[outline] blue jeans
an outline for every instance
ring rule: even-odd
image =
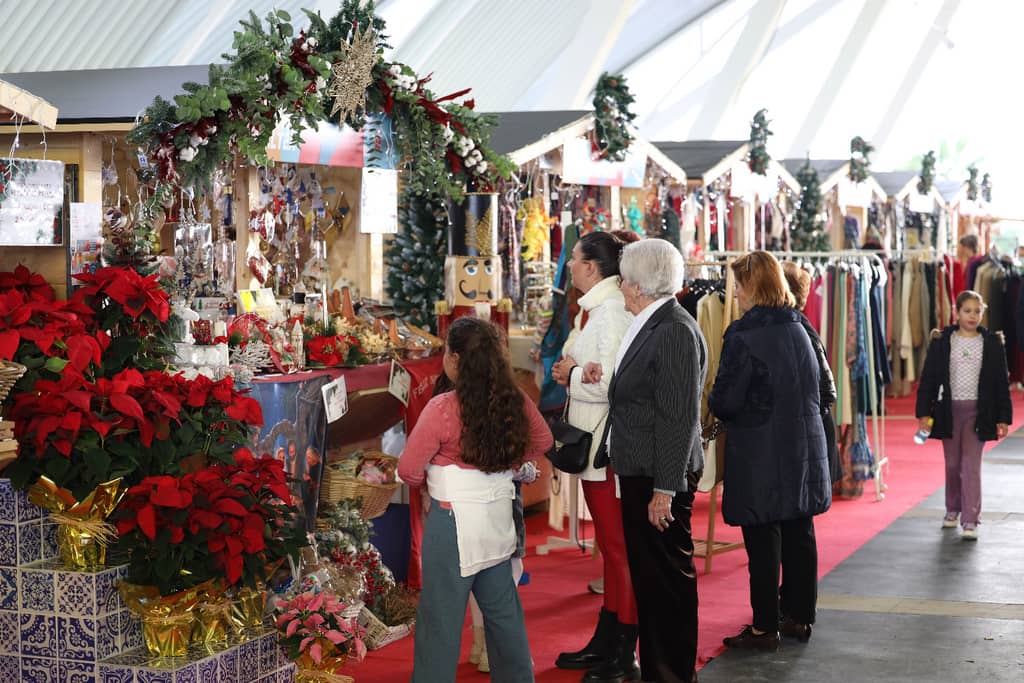
[[[470,591],[476,597],[484,617],[486,641],[492,683],[533,683],[534,679],[522,608],[513,577],[509,560],[468,577],[461,577],[455,520],[452,510],[443,508],[437,500],[432,500],[431,507],[424,529],[422,549],[423,584],[417,612],[412,683],[455,683],[463,627]]]

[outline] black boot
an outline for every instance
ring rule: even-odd
[[[564,669],[588,669],[608,660],[611,655],[611,645],[616,634],[617,614],[602,607],[593,637],[583,649],[575,652],[562,652],[556,660],[556,667]]]
[[[583,683],[621,683],[625,681],[641,681],[641,670],[635,654],[638,635],[638,626],[617,623],[615,637],[612,644],[612,655],[606,662],[588,670],[582,679]]]

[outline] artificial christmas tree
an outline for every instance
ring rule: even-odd
[[[791,230],[791,250],[796,251],[818,251],[827,250],[830,246],[828,236],[824,233],[821,217],[821,208],[822,198],[818,174],[808,160],[797,174],[797,180],[800,184],[801,190]]]
[[[437,332],[433,303],[444,296],[444,263],[447,252],[447,220],[444,198],[410,182],[404,189],[398,210],[399,230],[386,252],[385,259],[388,268],[386,289],[393,302],[397,314],[417,326]]]

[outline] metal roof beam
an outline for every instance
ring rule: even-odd
[[[914,59],[907,69],[901,82],[883,117],[875,134],[870,140],[877,149],[883,149],[888,138],[892,133],[896,122],[921,79],[922,75],[939,44],[943,39],[961,0],[944,0],[933,24],[929,27]]]
[[[750,11],[745,25],[729,58],[714,80],[691,131],[691,138],[714,139],[717,128],[725,113],[733,106],[747,79],[765,54],[771,42],[787,0],[759,0]]]
[[[629,19],[623,31],[626,38],[615,45],[605,65],[605,70],[614,73],[620,73],[630,68],[652,51],[696,22],[700,21],[724,4],[728,0],[692,0],[684,3],[677,0],[645,0],[641,11],[635,12]]]
[[[789,157],[799,157],[808,154],[811,145],[820,130],[863,49],[886,4],[886,0],[866,0],[849,32],[843,45],[809,110],[790,147]]]

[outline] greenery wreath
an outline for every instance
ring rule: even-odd
[[[934,182],[936,158],[934,151],[929,151],[922,159],[922,163],[917,186],[919,194],[928,194],[931,190]]]
[[[851,155],[848,176],[853,183],[860,183],[866,181],[869,175],[870,163],[870,155],[875,149],[871,144],[858,135],[850,141],[850,149]]]
[[[762,108],[755,114],[751,123],[750,138],[750,147],[748,165],[752,173],[764,176],[767,172],[770,157],[767,151],[766,145],[768,137],[774,133],[768,128],[767,109]]]
[[[629,107],[635,100],[628,88],[624,77],[620,74],[611,74],[604,72],[598,81],[593,100],[595,111],[595,135],[592,145],[599,158],[614,161],[623,161],[627,150],[634,138],[630,132],[629,125],[636,117]]]
[[[152,220],[146,221],[168,196],[162,186],[206,186],[217,167],[234,159],[236,154],[256,164],[266,163],[266,148],[280,118],[287,117],[295,144],[301,143],[302,130],[316,127],[338,104],[335,96],[339,89],[327,84],[341,61],[368,57],[359,50],[371,49],[369,85],[355,107],[344,107],[345,123],[358,130],[370,115],[391,116],[401,164],[421,185],[460,200],[467,183],[486,190],[500,177],[508,177],[515,164],[489,147],[488,140],[496,119],[475,112],[473,99],[453,102],[469,93],[469,89],[438,98],[425,87],[430,77],[419,78],[408,65],[385,62],[382,51],[387,47],[384,21],[374,15],[374,2],[345,0],[337,15],[325,22],[319,14],[303,9],[310,26],[296,33],[288,13],[280,10],[269,13],[263,23],[252,11],[234,36],[233,53],[224,55],[226,66],[210,65],[208,84],[186,83],[172,103],[157,96],[128,136],[129,142],[142,146],[156,172],[147,174],[152,193],[134,224],[140,246],[152,242]]]

